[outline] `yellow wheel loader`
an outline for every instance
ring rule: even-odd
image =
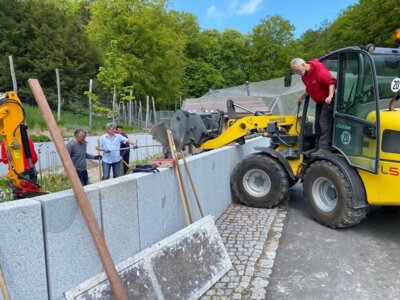
[[[295,115],[271,115],[258,113],[241,118],[228,120],[224,131],[221,126],[222,112],[198,114],[183,112],[172,120],[171,127],[175,135],[177,144],[182,146],[192,144],[204,150],[217,148],[235,142],[244,143],[244,137],[258,132],[270,138],[270,147],[255,147],[258,152],[243,159],[235,168],[231,177],[231,186],[234,197],[247,206],[268,208],[278,205],[288,194],[290,188],[299,180],[303,183],[304,199],[313,218],[322,224],[334,228],[342,228],[355,225],[366,217],[368,205],[400,206],[400,195],[397,190],[397,184],[400,184],[400,110],[395,108],[400,97],[400,50],[396,48],[375,48],[372,44],[362,47],[349,47],[330,52],[320,58],[337,80],[337,86],[334,101],[334,105],[332,154],[318,157],[311,156],[316,140],[314,121],[315,109],[314,101],[306,99],[302,109]],[[234,105],[228,103],[228,109]],[[290,82],[288,77],[284,82]]]

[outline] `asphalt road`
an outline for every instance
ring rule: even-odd
[[[362,299],[400,299],[400,214],[380,207],[371,208],[366,219],[356,226],[348,229],[336,230],[325,227],[312,220],[303,201],[302,186],[297,184],[292,190],[292,196],[288,206],[288,212],[269,284],[267,290],[266,299],[339,299],[343,300]]]

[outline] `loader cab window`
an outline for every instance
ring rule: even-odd
[[[358,167],[375,173],[377,169],[377,123],[378,115],[376,90],[375,87],[376,83],[372,61],[369,55],[364,52],[358,51],[341,53],[339,61],[338,85],[336,92],[336,108],[334,118],[333,146],[343,154],[349,160],[351,164]]]

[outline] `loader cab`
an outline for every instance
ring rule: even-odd
[[[390,88],[391,81],[399,74],[399,56],[391,51],[385,51],[385,49],[370,49],[358,47],[349,47],[332,52],[320,58],[337,80],[337,84],[334,101],[334,116],[332,146],[334,150],[345,157],[350,165],[374,173],[378,172],[380,136],[380,106],[386,108],[393,94]],[[315,146],[314,118],[315,112],[315,102],[310,99],[303,106],[302,125],[300,136],[300,151],[304,154]]]

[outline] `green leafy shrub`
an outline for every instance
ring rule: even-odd
[[[32,139],[33,142],[49,142],[51,141],[50,137],[47,136],[43,134],[38,135],[32,134],[28,136]]]
[[[70,184],[69,180],[67,176],[63,174],[54,174],[50,173],[52,174],[47,174],[42,177],[41,182],[41,190],[43,191],[52,192],[56,192],[68,189],[70,188]]]
[[[5,202],[13,200],[12,192],[8,179],[4,178],[0,178],[0,203],[3,202]]]

